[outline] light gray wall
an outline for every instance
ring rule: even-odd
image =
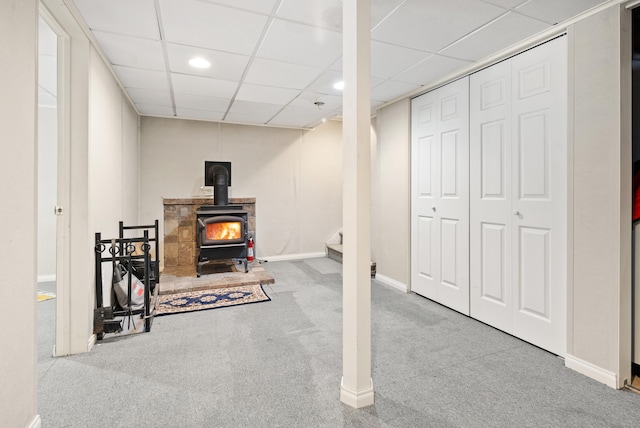
[[[325,252],[324,242],[341,226],[342,198],[342,184],[341,123],[330,121],[312,131],[159,118],[142,117],[140,131],[141,145],[140,184],[140,220],[146,222],[158,219],[163,225],[163,211],[162,198],[183,198],[212,196],[212,188],[200,189],[204,184],[204,160],[232,161],[232,185],[229,190],[229,197],[256,197],[256,257],[263,258]]]
[[[36,99],[37,77],[36,56],[38,17],[38,0],[3,0],[0,4],[0,54],[4,61],[0,69],[0,90],[3,96],[0,102],[0,139],[1,143],[0,170],[0,197],[3,202],[3,208],[0,212],[0,243],[0,269],[2,276],[0,287],[0,301],[5,302],[0,313],[0,323],[5,327],[0,334],[1,349],[0,354],[0,420],[4,426],[24,427],[38,421],[36,405],[36,240],[37,223],[36,214],[36,154],[37,150],[36,129]]]
[[[408,286],[410,279],[410,189],[410,99],[404,99],[382,109],[378,113],[376,122],[377,128],[376,191],[372,196],[372,204],[376,207],[374,233],[374,241],[378,274]]]
[[[572,268],[569,295],[568,354],[591,365],[606,378],[607,372],[616,376],[618,387],[630,376],[631,280],[630,272],[631,224],[631,169],[632,155],[630,139],[630,46],[620,38],[629,40],[629,10],[615,6],[577,23],[570,30],[570,82],[574,82],[570,92],[571,117],[573,133],[569,141],[573,146],[572,180],[573,184],[572,229],[573,254],[569,264]]]

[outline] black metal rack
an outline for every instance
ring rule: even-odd
[[[142,226],[125,226],[120,222],[119,232],[120,238],[102,239],[101,233],[95,233],[95,271],[96,305],[94,312],[94,332],[100,341],[106,333],[117,333],[122,331],[124,321],[127,317],[131,318],[137,316],[144,320],[144,332],[150,332],[159,293],[159,283],[158,220],[154,225]],[[121,307],[113,296],[113,291],[110,305],[104,306],[103,285],[103,263],[111,263],[114,272],[123,266],[128,274],[127,304],[125,308]],[[140,308],[131,309],[132,276],[138,277],[144,286],[143,300],[145,304]],[[143,237],[124,238],[125,230],[143,230]],[[155,242],[155,253],[152,260],[151,251],[151,242]],[[153,238],[149,236],[149,229],[154,232]]]
[[[152,289],[159,281],[160,276],[159,251],[159,243],[158,230],[159,224],[157,219],[153,225],[147,225],[125,226],[123,221],[119,221],[119,237],[122,241],[125,237],[126,231],[140,231],[138,230],[153,232],[152,236],[149,236],[148,241],[153,244],[154,249],[153,256],[150,251],[150,280]],[[141,280],[145,279],[141,275],[143,268],[141,260],[134,259],[132,262],[135,271],[139,272],[136,276]],[[119,252],[123,253],[123,248],[121,247]]]

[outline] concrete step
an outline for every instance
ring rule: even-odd
[[[342,264],[343,258],[343,244],[327,244],[327,254],[329,258],[334,260]],[[371,277],[374,278],[376,274],[376,263],[371,261]]]
[[[343,244],[327,244],[327,251],[328,257],[340,263],[342,263]]]

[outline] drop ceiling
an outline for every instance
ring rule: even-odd
[[[72,9],[75,5],[123,87],[141,115],[303,128],[309,128],[342,113],[341,92],[332,86],[341,79],[342,55],[342,0],[64,0]],[[371,0],[371,83],[372,113],[379,106],[604,2],[595,0]],[[212,65],[207,69],[195,69],[187,61],[197,56],[207,59]]]

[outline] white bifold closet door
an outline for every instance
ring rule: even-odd
[[[468,315],[469,309],[469,151],[468,139],[469,119],[469,81],[466,77],[416,98],[412,102],[412,150],[411,267],[412,291]]]
[[[470,78],[470,253],[471,316],[477,319],[559,355],[566,354],[567,230],[567,63],[566,37],[560,37],[474,74]]]

